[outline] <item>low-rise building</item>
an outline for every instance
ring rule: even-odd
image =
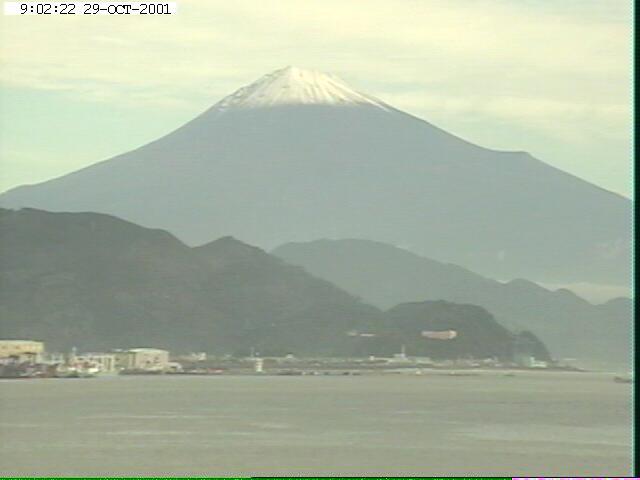
[[[0,340],[0,359],[15,359],[19,361],[30,361],[35,363],[39,363],[44,352],[44,343],[42,342],[30,340]]]
[[[147,370],[151,371],[162,370],[167,370],[169,366],[169,352],[165,350],[150,348],[135,348],[131,349],[114,352],[116,368],[120,370]]]
[[[84,353],[74,356],[73,361],[74,364],[79,364],[94,365],[98,367],[102,373],[112,373],[116,372],[116,355],[112,353],[99,353],[92,352],[88,353]]]
[[[207,356],[206,352],[192,352],[187,354],[175,356],[176,357],[172,356],[176,361],[190,363],[204,362],[207,360]]]
[[[548,362],[542,361],[537,360],[534,356],[528,355],[515,355],[515,363],[519,366],[527,368],[548,368]]]

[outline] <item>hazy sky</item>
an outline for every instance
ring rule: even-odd
[[[631,0],[442,0],[289,0],[179,0],[179,14],[159,17],[59,16],[0,16],[0,190],[49,179],[141,145],[179,126],[234,90],[275,69],[291,65],[334,73],[354,87],[475,143],[497,149],[528,151],[539,159],[616,192],[629,196],[631,188]]]

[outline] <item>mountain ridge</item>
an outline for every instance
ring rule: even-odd
[[[364,240],[325,240],[312,242],[284,244],[271,252],[289,263],[299,265],[318,277],[326,279],[379,308],[386,309],[400,303],[429,300],[444,300],[461,304],[467,303],[481,306],[490,311],[501,324],[516,330],[530,330],[544,342],[555,357],[609,360],[625,363],[629,361],[628,341],[631,334],[631,299],[623,298],[594,305],[567,289],[549,290],[525,279],[517,279],[504,283],[489,279],[459,266],[441,263],[383,243]]]
[[[0,331],[8,338],[35,338],[45,341],[49,350],[67,350],[75,346],[88,351],[149,345],[176,351],[206,351],[221,354],[248,355],[252,349],[264,355],[366,356],[376,353],[390,355],[398,351],[404,341],[416,343],[416,354],[428,346],[428,340],[417,341],[414,329],[422,325],[426,328],[434,322],[453,322],[464,341],[455,343],[456,348],[440,350],[437,358],[450,358],[460,355],[511,356],[520,336],[499,325],[491,315],[479,307],[445,302],[423,303],[414,314],[402,317],[412,326],[406,331],[401,323],[394,326],[392,314],[366,304],[347,292],[257,248],[227,236],[198,247],[188,247],[167,232],[147,229],[109,215],[86,213],[61,213],[27,209],[15,211],[0,209]],[[374,342],[348,335],[353,330],[378,332]],[[483,325],[491,326],[492,335],[475,335]],[[451,319],[455,311],[462,319]]]
[[[372,104],[284,104],[256,108],[227,108],[222,114],[213,107],[166,135],[146,145],[69,174],[37,185],[18,187],[0,195],[0,205],[12,208],[31,207],[57,211],[92,211],[110,213],[144,226],[167,229],[192,246],[229,233],[267,250],[288,241],[307,241],[328,236],[378,239],[386,243],[403,244],[417,254],[465,266],[493,278],[522,277],[549,283],[588,281],[595,283],[627,284],[630,277],[630,202],[624,197],[591,184],[518,151],[496,151],[475,145],[398,109],[384,110]]]

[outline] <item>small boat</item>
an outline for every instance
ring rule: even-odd
[[[54,378],[89,378],[94,377],[100,372],[100,368],[96,366],[92,365],[71,365],[60,364],[56,368],[53,374]]]

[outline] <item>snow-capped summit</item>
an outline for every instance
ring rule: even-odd
[[[239,108],[256,108],[289,105],[337,105],[341,106],[356,105],[372,105],[387,110],[391,108],[385,103],[371,96],[356,91],[335,76],[312,70],[302,69],[291,65],[284,68],[265,75],[249,85],[241,88],[216,104],[213,109],[220,111]]]

